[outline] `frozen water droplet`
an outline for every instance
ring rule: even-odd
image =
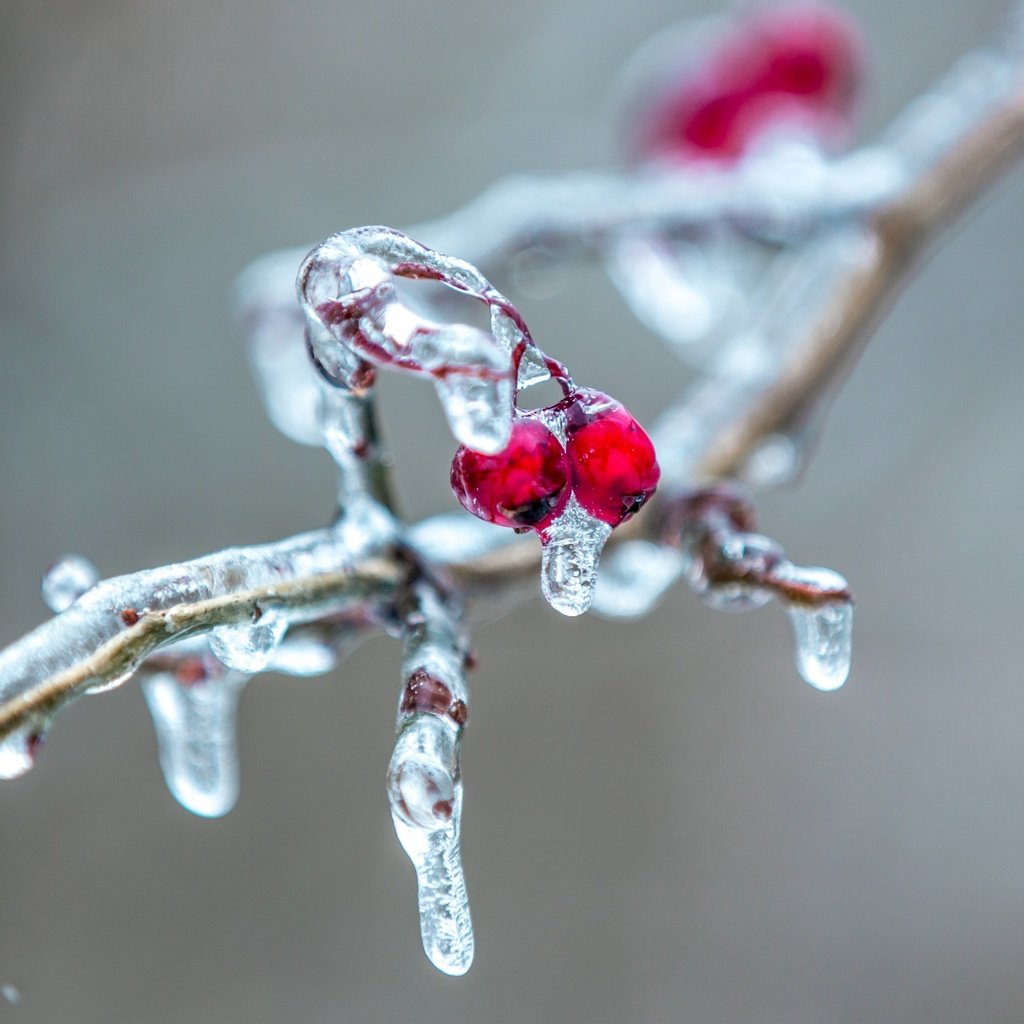
[[[512,383],[507,377],[485,378],[453,373],[437,380],[436,389],[443,406],[451,431],[459,442],[479,452],[493,454],[503,450],[508,445],[511,429],[512,401]]]
[[[43,578],[41,587],[43,600],[53,612],[60,613],[66,609],[99,580],[99,574],[95,567],[84,557],[72,554],[63,557],[50,567]]]
[[[454,798],[455,784],[449,769],[438,761],[425,757],[420,757],[406,760],[396,768],[391,780],[392,805],[394,812],[413,828],[434,829],[445,827],[451,816]]]
[[[397,814],[393,815],[397,836],[416,870],[421,934],[424,951],[433,965],[445,974],[456,976],[464,975],[470,969],[474,953],[474,937],[459,847],[462,804],[462,785],[456,784],[453,791],[449,821],[444,828],[427,829],[411,826]]]
[[[3,997],[5,1001],[12,1005],[17,1005],[20,1001],[20,992],[17,987],[11,984],[4,984],[0,989],[0,993]]]
[[[392,756],[387,779],[389,798],[393,813],[412,827],[424,829],[445,828],[450,820],[457,773],[456,735],[448,725],[436,717],[417,717],[401,730]]]
[[[573,497],[560,517],[545,530],[542,536],[541,586],[544,597],[553,608],[568,616],[578,616],[587,611],[593,598],[601,552],[611,532],[611,527],[587,514]]]
[[[796,649],[796,665],[801,676],[811,685],[822,691],[832,691],[842,686],[847,678],[851,667],[853,606],[850,601],[815,606],[791,604],[786,609],[793,630]]]
[[[34,724],[30,724],[17,729],[0,740],[0,779],[14,779],[24,774],[33,767],[36,755],[42,743],[43,733],[40,727]]]
[[[229,668],[249,675],[263,670],[270,662],[287,629],[287,621],[282,617],[271,612],[264,612],[257,622],[219,627],[209,634],[210,647],[216,657]]]
[[[170,674],[162,673],[145,680],[143,690],[153,719],[159,747],[160,764],[167,785],[173,796],[188,810],[203,817],[219,817],[231,810],[238,797],[238,768],[236,748],[236,727],[238,700],[246,678],[234,674],[222,679],[188,685],[181,684]]]

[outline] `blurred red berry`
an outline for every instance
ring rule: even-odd
[[[643,157],[695,161],[735,162],[762,134],[784,125],[813,135],[825,145],[848,135],[863,65],[863,47],[857,28],[842,12],[822,4],[800,3],[759,10],[718,38],[699,64],[683,67],[652,102],[639,130],[639,147]]]

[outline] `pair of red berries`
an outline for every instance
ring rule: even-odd
[[[489,456],[461,446],[453,460],[451,474],[452,489],[463,507],[484,521],[520,530],[534,529],[540,534],[563,513],[572,494],[589,515],[614,528],[639,510],[655,490],[660,474],[654,448],[646,432],[622,405],[603,393],[583,388],[572,391],[557,405],[532,413],[516,413],[509,443],[503,451]],[[563,418],[565,447],[543,420],[553,415]]]
[[[764,131],[788,124],[826,144],[840,141],[849,131],[864,62],[862,44],[855,26],[842,12],[812,0],[761,9],[721,31],[712,39],[701,38],[700,56],[672,74],[648,101],[646,114],[640,118],[639,149],[643,155],[677,160],[732,162],[745,154]]]

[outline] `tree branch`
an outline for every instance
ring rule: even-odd
[[[771,374],[754,389],[742,376],[713,382],[721,416],[702,434],[682,473],[636,519],[613,535],[612,543],[656,535],[681,487],[738,473],[761,440],[796,421],[807,406],[846,372],[932,242],[1024,152],[1024,91],[1018,85],[1015,90],[905,188],[880,206],[861,231],[864,241],[830,288],[830,297],[812,323],[803,325]],[[249,585],[240,575],[233,586],[221,580],[225,592],[162,604],[140,590],[136,606],[104,608],[104,628],[88,630],[96,622],[83,613],[81,602],[37,629],[0,656],[0,740],[48,718],[63,704],[99,683],[123,680],[159,647],[221,626],[240,625],[269,610],[289,611],[289,621],[309,621],[394,592],[407,568],[395,554],[377,551],[338,559],[330,566],[322,558],[300,559],[273,579]],[[534,592],[541,553],[534,542],[513,541],[478,556],[444,562],[436,568],[463,587],[469,610],[479,615],[497,600],[506,605]],[[300,547],[300,537],[275,545],[231,551],[233,557],[273,560]],[[160,580],[182,565],[124,579]],[[700,387],[684,409],[700,404]],[[59,636],[63,645],[56,653],[51,642]],[[223,554],[187,565],[205,565]],[[63,634],[69,622],[74,627],[69,638]],[[104,593],[101,583],[89,594]],[[338,543],[324,538],[326,549]]]

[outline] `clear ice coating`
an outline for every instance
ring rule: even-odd
[[[282,616],[266,610],[256,622],[218,627],[209,633],[209,642],[212,652],[227,668],[248,674],[254,674],[263,670],[269,665],[288,628],[287,620]]]
[[[507,444],[512,416],[512,353],[527,340],[508,303],[472,265],[429,249],[391,228],[365,227],[342,232],[326,240],[306,257],[299,270],[298,285],[311,351],[324,372],[335,384],[358,389],[362,366],[374,364],[433,379],[454,436],[466,446],[485,453],[499,452]],[[491,332],[484,331],[466,324],[434,322],[402,299],[396,289],[396,277],[425,278],[438,281],[491,306]]]
[[[722,535],[715,557],[729,567],[736,576],[749,578],[751,582],[741,579],[710,583],[704,576],[704,567],[700,557],[692,557],[689,566],[689,573],[692,584],[707,605],[717,610],[742,612],[762,607],[770,601],[773,595],[762,583],[784,559],[781,547],[768,537],[755,533],[735,532]]]
[[[587,611],[593,599],[598,577],[598,568],[603,548],[612,530],[611,526],[589,515],[572,496],[563,513],[542,533],[541,587],[544,597],[553,608],[567,616],[579,616]]]
[[[68,608],[100,579],[99,573],[93,564],[82,556],[71,554],[62,557],[48,569],[42,581],[41,589],[43,600],[53,612],[58,613]]]
[[[435,386],[453,436],[461,443],[480,452],[491,454],[499,452],[507,446],[511,429],[512,384],[510,378],[500,377],[492,379],[451,374],[438,379]]]
[[[236,744],[237,703],[247,677],[235,673],[191,684],[182,684],[170,673],[158,673],[143,681],[143,691],[153,720],[159,747],[159,760],[166,784],[174,797],[188,810],[197,815],[210,818],[222,816],[232,809],[237,800],[239,786]]]
[[[388,774],[388,793],[393,813],[411,827],[432,830],[446,827],[451,817],[458,773],[457,736],[449,725],[434,715],[415,716],[402,728],[394,750]]]

